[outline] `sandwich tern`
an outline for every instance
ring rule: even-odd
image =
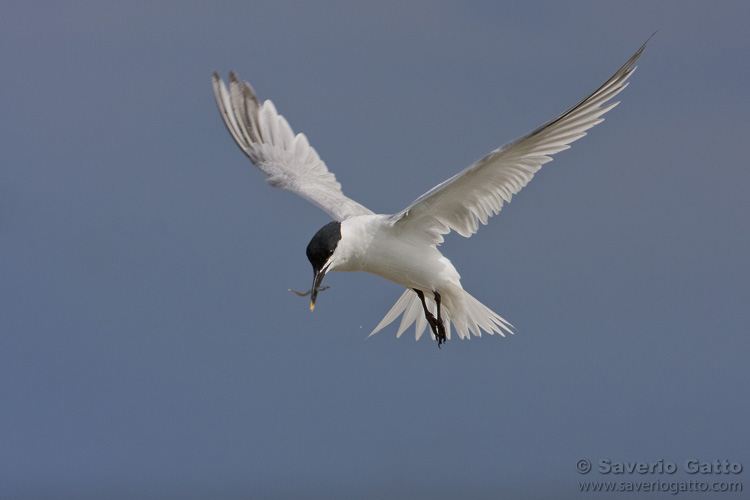
[[[263,173],[271,186],[291,191],[318,206],[334,219],[315,234],[305,250],[314,272],[312,290],[300,296],[311,295],[310,310],[314,308],[323,277],[330,271],[365,271],[399,284],[407,289],[370,335],[379,331],[402,315],[397,337],[415,322],[415,338],[419,340],[428,324],[439,346],[451,338],[451,324],[461,339],[468,339],[472,335],[513,333],[514,326],[463,290],[457,270],[438,248],[450,230],[468,238],[506,203],[529,182],[542,165],[552,160],[550,155],[569,148],[571,143],[586,135],[586,131],[602,121],[601,117],[620,102],[609,102],[628,85],[627,80],[636,68],[635,64],[649,40],[606,82],[583,100],[546,124],[492,152],[474,164],[429,190],[400,212],[393,214],[377,214],[344,195],[340,185],[302,133],[296,134],[270,100],[261,103],[249,83],[241,81],[231,72],[228,88],[217,73],[213,73],[213,88],[222,118],[237,145]]]

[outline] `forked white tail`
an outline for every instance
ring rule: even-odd
[[[472,335],[480,337],[483,330],[490,334],[497,333],[504,337],[506,332],[513,335],[512,325],[480,302],[459,286],[454,286],[448,291],[441,291],[441,313],[445,328],[447,340],[451,338],[452,323],[460,339],[469,339]],[[369,336],[376,333],[403,315],[397,334],[397,338],[415,322],[415,339],[419,340],[428,324],[426,320],[422,304],[416,292],[407,288],[402,295]],[[435,302],[426,292],[425,299],[428,309],[437,315]],[[430,333],[433,339],[435,334]]]

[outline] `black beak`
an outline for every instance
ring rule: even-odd
[[[327,266],[319,270],[315,270],[314,281],[313,280],[311,299],[310,310],[313,311],[315,306],[316,297],[321,283],[325,275],[327,270]]]

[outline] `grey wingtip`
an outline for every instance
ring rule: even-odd
[[[215,95],[216,93],[218,98],[218,92],[221,82],[221,78],[216,70],[212,74],[212,85],[214,89]]]
[[[643,44],[636,53],[639,57],[641,53],[642,53],[649,42],[658,32],[658,30],[652,33]]]

